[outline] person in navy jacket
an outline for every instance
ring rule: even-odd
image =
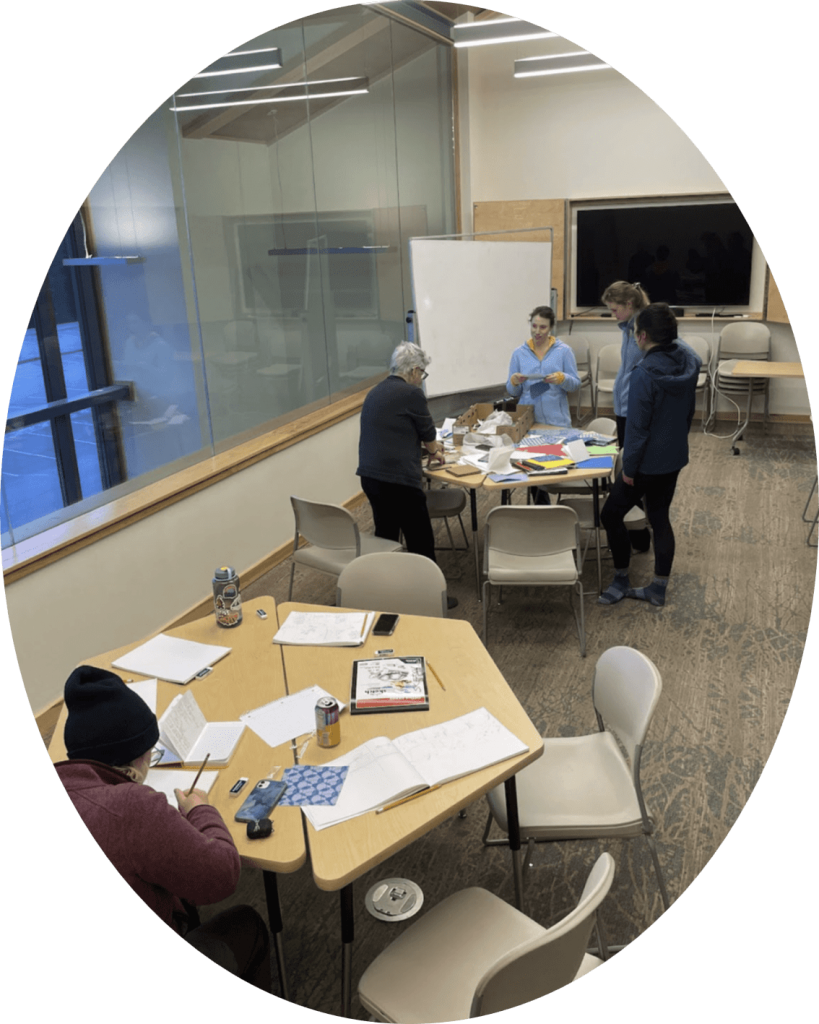
[[[624,441],[622,473],[614,484],[601,514],[601,522],[606,530],[615,568],[615,579],[598,600],[603,604],[615,604],[627,596],[646,601],[656,606],[663,605],[674,556],[675,540],[669,517],[669,510],[680,470],[689,462],[688,434],[694,414],[697,381],[701,363],[696,354],[678,339],[676,318],[667,303],[652,303],[635,315],[634,337],[643,356],[631,371]],[[650,586],[631,588],[628,572],[631,545],[624,521],[626,513],[642,499],[654,536],[655,574]]]

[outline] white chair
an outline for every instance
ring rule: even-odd
[[[493,894],[479,887],[461,890],[430,909],[382,952],[362,974],[357,991],[362,1005],[374,1020],[408,1024],[464,1020],[519,1006],[557,990],[602,964],[600,959],[585,952],[599,906],[611,888],[615,867],[612,856],[604,852],[593,866],[577,906],[553,927],[544,928]]]
[[[570,588],[569,598],[574,590],[579,595],[579,616],[575,613],[582,657],[586,652],[582,577],[582,562],[578,516],[574,510],[561,506],[539,506],[510,505],[493,508],[488,514],[485,523],[483,604],[483,642],[487,645],[489,586],[564,586]]]
[[[766,361],[770,359],[770,331],[765,324],[749,321],[740,321],[727,324],[720,332],[716,359],[715,386],[717,392],[737,401],[742,397],[747,397],[747,414],[746,425],[750,420],[752,401],[755,396],[764,396],[764,423],[768,421],[769,391],[769,379],[762,378],[737,377],[731,373],[738,360],[761,360]]]
[[[702,414],[703,423],[709,418],[709,406],[711,379],[710,363],[711,359],[711,347],[706,338],[700,336],[692,335],[681,338],[688,346],[694,350],[701,359],[702,365],[698,378],[696,388],[696,395],[703,394],[705,399]]]
[[[425,493],[428,513],[432,522],[438,519],[443,519],[450,543],[450,548],[438,548],[442,550],[457,550],[449,524],[449,518],[458,517],[465,544],[464,550],[469,549],[469,543],[461,515],[467,503],[466,491],[461,487],[444,487],[428,489]]]
[[[589,387],[590,402],[593,402],[590,356],[588,341],[582,337],[570,334],[561,339],[572,349],[580,381],[580,386],[575,393],[577,397],[576,420],[580,421],[581,401],[581,393],[584,387]]]
[[[593,402],[594,416],[597,417],[599,413],[599,393],[609,394],[613,396],[614,382],[621,365],[621,344],[608,344],[599,350],[597,358],[593,394]]]
[[[531,846],[534,842],[645,837],[649,847],[664,908],[668,910],[669,900],[654,838],[655,826],[647,808],[641,788],[640,770],[644,741],[663,686],[656,666],[643,654],[629,647],[617,646],[602,653],[595,668],[592,698],[599,728],[597,733],[573,737],[545,738],[543,756],[519,772],[516,781],[520,834]],[[507,840],[489,838],[493,821],[508,834],[505,794],[502,785],[488,793],[490,812],[483,840],[485,845],[506,845]]]
[[[346,565],[363,554],[387,551],[401,551],[400,543],[360,533],[354,518],[347,510],[340,506],[315,502],[290,496],[295,518],[295,534],[288,597],[291,601],[296,564],[331,575],[338,576]],[[302,538],[308,542],[307,546],[299,547]]]
[[[338,577],[336,605],[342,607],[434,617],[447,617],[447,586],[445,577],[435,562],[422,555],[405,552],[380,552],[360,556],[344,568]]]

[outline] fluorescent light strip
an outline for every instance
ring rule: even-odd
[[[359,80],[359,76],[349,76],[344,78],[324,80],[312,80],[307,83],[280,83],[267,85],[233,88],[227,87],[223,89],[197,92],[189,92],[176,94],[180,98],[187,98],[199,96],[222,95],[228,90],[232,93],[251,92],[258,92],[267,89],[280,89],[291,88],[301,85],[324,85]]]
[[[610,67],[609,65],[601,64],[591,64],[560,68],[555,68],[550,70],[546,70],[525,72],[515,72],[513,77],[519,78],[561,74],[583,71],[600,70]]]
[[[514,77],[520,78],[601,69],[611,67],[587,51],[575,51],[567,53],[547,55],[542,57],[520,58],[514,62]],[[525,69],[531,64],[531,70]]]
[[[361,95],[368,95],[368,89],[364,88],[355,90],[326,92],[322,93],[307,93],[301,96],[275,96],[262,99],[233,101],[220,103],[204,104],[188,106],[174,106],[169,109],[172,111],[179,112],[239,106],[245,106],[268,103],[277,103],[323,98],[333,98],[342,96]]]
[[[282,64],[265,65],[239,68],[230,70],[212,71],[205,72],[192,76],[193,79],[214,77],[228,75],[235,75],[244,73],[278,69],[282,68]]]
[[[246,50],[232,51],[224,56],[227,58],[237,56],[241,56],[260,53],[273,52],[279,51],[280,47],[270,47],[251,50]]]
[[[487,21],[476,21],[453,25],[453,34],[454,46],[458,48],[538,39],[555,38],[557,34],[514,18],[503,18]]]

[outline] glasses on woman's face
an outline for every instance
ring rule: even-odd
[[[156,747],[151,750],[150,767],[155,767],[161,762],[164,752],[162,749]]]
[[[417,367],[416,370],[417,370],[421,373],[420,380],[422,381],[428,378],[428,372],[427,372],[420,367]]]

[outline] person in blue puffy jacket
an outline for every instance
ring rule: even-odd
[[[701,364],[697,355],[678,339],[676,319],[667,303],[652,303],[635,315],[634,336],[642,355],[630,375],[621,475],[614,484],[601,514],[615,568],[615,579],[598,600],[603,604],[615,604],[627,596],[646,601],[656,606],[663,605],[674,556],[675,540],[668,513],[680,470],[689,462],[688,436],[695,408],[697,380]],[[642,499],[654,535],[655,575],[650,585],[632,589],[628,575],[631,544],[623,518]]]

